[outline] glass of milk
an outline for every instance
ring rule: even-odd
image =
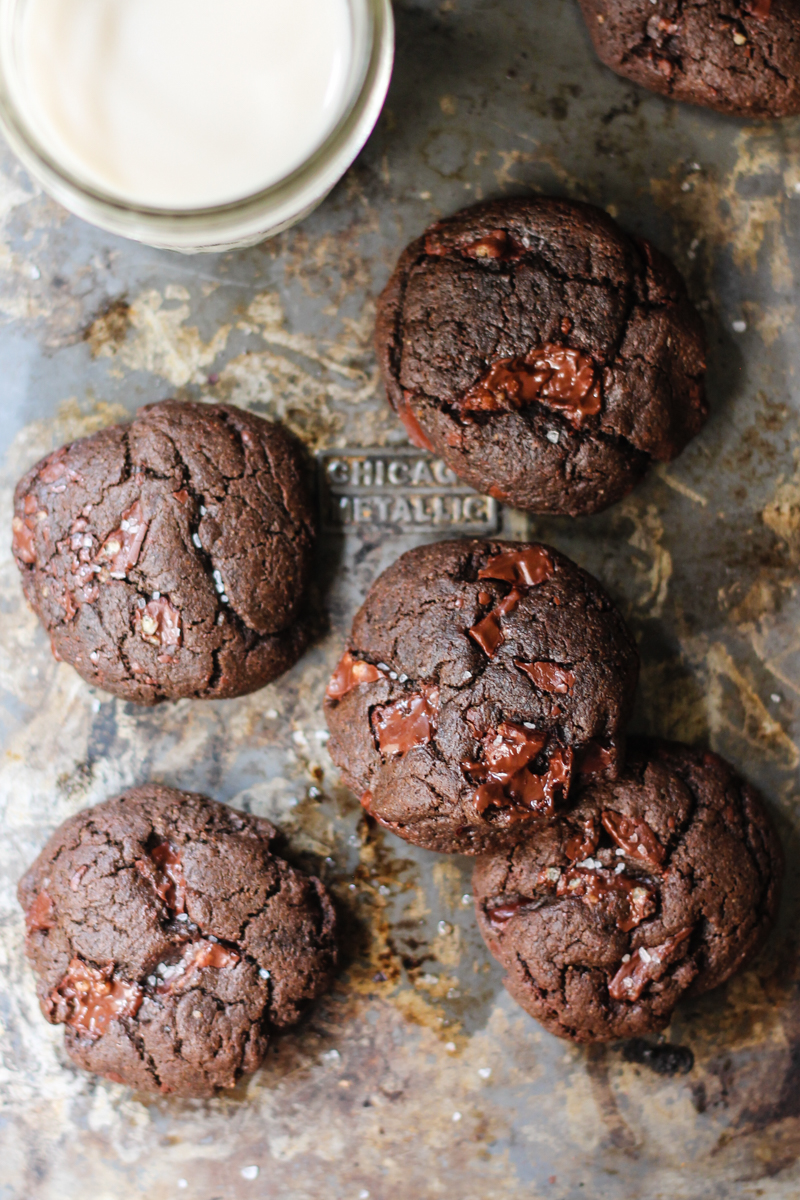
[[[185,251],[218,250],[253,244],[290,226],[319,204],[352,163],[377,121],[388,89],[393,60],[394,30],[390,0],[0,0],[0,125],[24,165],[41,186],[75,214],[107,230],[155,246]]]

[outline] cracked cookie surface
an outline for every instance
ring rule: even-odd
[[[269,850],[277,831],[268,823],[200,796],[152,785],[134,789],[69,819],[56,832],[18,886],[18,897],[26,915],[28,957],[37,977],[37,989],[43,1013],[51,1023],[64,1023],[66,1050],[80,1067],[134,1087],[189,1096],[207,1096],[259,1068],[271,1031],[296,1023],[306,1006],[329,986],[336,960],[334,911],[321,882],[290,867]]]
[[[623,620],[596,580],[554,549],[536,544],[466,540],[425,545],[403,555],[375,582],[354,621],[344,656],[328,687],[325,706],[331,757],[370,815],[402,838],[431,850],[477,854],[512,843],[568,803],[579,782],[597,772],[614,775],[621,766],[623,736],[638,675],[638,653]]]
[[[603,1041],[660,1030],[668,1024],[675,1005],[684,994],[699,994],[723,983],[761,948],[777,914],[783,861],[780,843],[759,794],[720,757],[668,742],[631,743],[626,773],[616,781],[597,781],[585,791],[578,806],[558,822],[505,854],[478,861],[472,882],[479,925],[489,949],[506,970],[505,986],[514,999],[552,1033],[580,1042]]]
[[[314,521],[303,477],[299,449],[282,427],[232,406],[167,401],[140,409],[131,424],[113,427],[61,448],[36,464],[16,486],[13,526],[13,549],[27,598],[50,635],[54,654],[74,666],[87,681],[121,697],[147,704],[186,697],[223,698],[254,691],[289,668],[303,651],[308,637],[300,613],[314,541]]]
[[[788,116],[800,112],[800,6],[793,0],[587,0],[579,0],[599,58],[615,72],[660,94],[734,115],[757,118]]]
[[[667,461],[675,457],[705,423],[705,338],[701,321],[674,266],[648,243],[627,237],[605,212],[585,204],[545,198],[484,203],[437,223],[406,249],[379,301],[376,346],[389,401],[403,421],[413,443],[430,448],[473,488],[531,512],[579,515],[602,510],[631,490],[652,460]]]

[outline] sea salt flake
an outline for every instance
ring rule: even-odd
[[[240,1173],[243,1178],[248,1181],[254,1181],[259,1176],[259,1167],[255,1165],[253,1165],[242,1168]]]
[[[547,440],[553,444],[558,444],[560,435],[558,430],[548,430],[546,433]]]
[[[192,541],[196,548],[200,549],[202,546],[201,539],[197,533],[192,533]]]
[[[639,950],[639,957],[643,962],[648,963],[651,961],[651,956],[647,950],[643,946]]]
[[[631,954],[625,954],[622,958],[622,963],[626,963],[630,962],[631,958]]]

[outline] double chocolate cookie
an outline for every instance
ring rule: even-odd
[[[336,960],[334,911],[320,882],[293,869],[269,849],[276,832],[270,824],[201,797],[153,785],[133,790],[70,818],[54,835],[18,886],[19,899],[27,917],[27,954],[37,977],[41,1008],[50,1023],[65,1025],[66,1050],[79,1066],[137,1088],[201,1097],[235,1085],[242,1074],[256,1070],[264,1057],[270,1032],[295,1023],[308,1003],[328,987]]]
[[[74,666],[87,681],[117,695],[146,704],[185,697],[229,697],[256,690],[293,665],[308,639],[299,617],[314,542],[314,522],[297,445],[281,427],[234,407],[168,401],[141,409],[131,424],[113,427],[59,449],[32,468],[16,487],[12,546],[27,597],[51,637],[54,654]]]
[[[376,344],[388,397],[415,444],[434,450],[465,482],[516,507],[540,513],[586,514],[601,510],[630,491],[652,460],[669,461],[682,450],[707,419],[703,325],[674,266],[647,242],[627,237],[607,214],[588,205],[553,199],[516,199],[479,205],[438,223],[407,248],[379,301]]]
[[[404,839],[432,850],[478,854],[515,842],[534,824],[565,805],[577,780],[599,773],[613,776],[621,764],[621,743],[638,675],[638,652],[621,617],[596,580],[552,548],[535,544],[464,540],[423,546],[404,554],[375,582],[354,621],[344,656],[329,684],[324,708],[331,733],[330,755],[371,816]]]
[[[734,115],[759,118],[788,116],[800,112],[800,8],[795,0],[579,0],[599,58],[615,72],[658,93]]]
[[[506,987],[515,1000],[551,1032],[581,1042],[602,1041],[659,1030],[668,1024],[677,1001],[686,993],[696,994],[720,985],[762,946],[777,913],[783,863],[780,844],[759,795],[718,756],[667,743],[632,746],[626,772],[618,781],[597,780],[584,793],[577,807],[508,853],[479,861],[475,870],[474,889],[479,926],[490,950],[506,969]]]

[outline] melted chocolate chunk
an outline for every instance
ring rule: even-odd
[[[472,413],[508,412],[522,408],[536,401],[561,411],[576,428],[588,417],[600,412],[602,405],[602,391],[599,369],[591,358],[579,351],[552,344],[533,349],[525,358],[499,359],[459,401],[459,410],[462,417]]]
[[[518,260],[525,252],[525,248],[516,241],[506,230],[499,229],[461,247],[461,253],[470,258],[509,261]]]
[[[534,774],[531,767],[547,743],[547,734],[505,721],[484,739],[482,760],[462,762],[463,773],[474,783],[479,784],[473,800],[477,811],[482,816],[490,807],[511,810],[511,819],[521,819],[532,814],[548,815],[554,810],[557,799],[568,791],[571,765],[571,751],[558,749],[552,753],[546,774]]]
[[[376,682],[383,677],[378,668],[367,662],[355,660],[348,650],[340,661],[326,689],[326,695],[329,699],[338,700],[360,685]]]
[[[63,491],[67,482],[84,482],[81,474],[73,469],[68,467],[64,461],[66,448],[62,447],[46,458],[37,473],[37,477],[40,482],[51,487],[55,491]]]
[[[505,639],[496,610],[492,611],[468,631],[469,635],[489,658],[493,657],[497,650],[503,643]]]
[[[156,869],[154,873],[150,864],[143,860],[137,860],[135,866],[146,878],[150,878],[157,893],[171,911],[177,915],[185,912],[186,883],[179,851],[169,841],[163,841],[152,848],[149,853],[149,858]]]
[[[523,906],[520,900],[509,901],[487,908],[487,914],[492,925],[501,927],[507,923]]]
[[[28,934],[53,928],[56,924],[55,912],[53,902],[47,891],[41,890],[25,915],[26,927]]]
[[[50,995],[48,1003],[48,1016],[52,1023],[65,1023],[86,1037],[97,1039],[105,1033],[113,1020],[137,1015],[144,994],[137,984],[113,979],[114,963],[100,970],[89,965],[76,956],[70,963],[67,973]]]
[[[571,670],[559,664],[550,662],[534,662],[528,663],[515,659],[515,665],[529,677],[537,688],[548,693],[565,695],[571,692],[575,683],[575,675]]]
[[[617,845],[628,855],[637,861],[642,862],[655,869],[661,869],[666,855],[666,851],[648,825],[642,820],[627,816],[608,810],[602,813],[601,819],[604,827]]]
[[[591,869],[579,866],[572,866],[561,873],[556,885],[556,894],[559,898],[568,897],[578,898],[591,907],[611,900],[622,901],[621,910],[616,922],[618,928],[623,932],[629,932],[656,911],[656,892],[639,880],[600,868]],[[538,882],[545,884],[551,883],[545,872]]]
[[[431,685],[420,692],[403,698],[389,705],[377,707],[372,714],[372,728],[382,755],[386,757],[402,756],[412,749],[429,744],[434,735],[439,703],[439,689]]]
[[[692,928],[686,928],[660,945],[649,949],[643,947],[633,952],[627,962],[623,962],[609,983],[608,990],[611,1000],[633,1002],[639,999],[648,983],[658,979],[664,972],[664,968],[686,953],[685,943],[692,933]]]
[[[594,817],[590,816],[584,820],[581,834],[569,839],[564,846],[564,854],[572,861],[579,861],[592,856],[597,848],[599,842],[600,834]]]
[[[177,648],[181,646],[182,636],[180,611],[172,605],[167,597],[162,596],[157,599],[151,600],[142,608],[137,607],[134,611],[134,623],[136,631],[145,642],[164,648]]]
[[[544,549],[538,546],[529,546],[519,551],[507,551],[491,557],[486,566],[478,572],[479,579],[489,579],[512,584],[512,590],[490,613],[468,630],[468,634],[488,657],[492,657],[505,640],[500,618],[513,614],[527,590],[543,582],[553,574],[554,567],[551,559]],[[487,596],[486,604],[490,598],[486,592],[478,596]]]
[[[120,528],[108,535],[97,556],[98,560],[107,563],[112,578],[124,579],[129,571],[137,564],[140,551],[148,529],[148,524],[144,519],[141,502],[137,499],[133,505],[122,514]]]
[[[479,579],[489,579],[509,583],[518,588],[530,588],[538,585],[550,578],[554,572],[554,565],[547,551],[542,546],[530,545],[518,550],[507,550],[495,555],[489,559],[485,567],[478,572]]]
[[[35,526],[30,517],[14,517],[12,523],[12,551],[17,558],[27,565],[32,565],[36,562],[35,539]]]
[[[187,945],[181,958],[177,963],[163,966],[159,972],[163,977],[155,989],[159,995],[171,995],[184,989],[198,970],[209,968],[217,970],[223,970],[234,966],[241,960],[239,954],[215,941],[203,939]]]
[[[762,21],[767,21],[771,14],[772,0],[750,0],[745,5],[747,12],[756,19]]]

